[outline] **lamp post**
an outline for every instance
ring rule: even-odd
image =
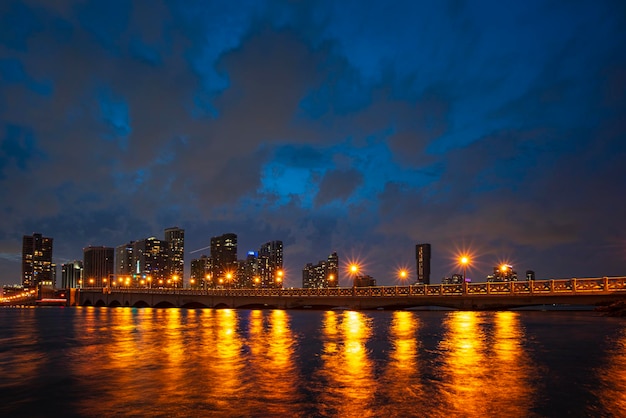
[[[356,281],[359,269],[359,266],[356,264],[351,264],[350,267],[350,272],[353,277],[353,288],[356,288]]]
[[[466,279],[466,275],[467,265],[468,265],[470,260],[469,259],[467,256],[462,256],[460,259],[460,264],[462,265],[463,269],[463,280],[465,283]]]

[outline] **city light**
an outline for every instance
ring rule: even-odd
[[[463,280],[465,283],[466,279],[467,268],[470,263],[470,257],[467,255],[462,255],[459,260],[459,262],[461,265],[463,269]]]

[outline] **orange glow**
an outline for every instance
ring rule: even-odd
[[[330,274],[328,279],[329,281],[333,281],[335,277],[334,276],[333,274]]]
[[[354,274],[358,273],[359,269],[358,265],[354,264],[351,264],[349,268],[351,273]]]
[[[402,269],[398,271],[398,277],[403,280],[407,279],[408,277],[408,271],[406,269]]]
[[[505,264],[503,264],[500,269],[501,269],[502,272],[506,272],[508,268],[509,267]]]

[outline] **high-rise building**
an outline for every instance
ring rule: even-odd
[[[338,287],[339,278],[338,273],[339,258],[336,252],[333,252],[328,258],[327,260],[321,261],[316,264],[308,263],[304,268],[302,272],[302,284],[303,288],[319,288]]]
[[[169,265],[168,267],[170,277],[176,277],[180,278],[180,283],[182,286],[184,274],[184,230],[177,227],[166,228],[165,231],[164,237],[169,246]]]
[[[76,260],[70,263],[62,264],[62,288],[66,289],[70,288],[74,288],[81,287],[82,283],[83,266],[83,262],[79,260]]]
[[[212,267],[211,276],[214,283],[219,286],[230,287],[234,285],[238,268],[237,253],[237,235],[233,233],[227,233],[222,235],[211,238],[211,255]]]
[[[107,286],[114,273],[114,248],[101,246],[96,247],[90,246],[83,249],[83,285],[86,287],[103,287]]]
[[[53,238],[44,237],[39,233],[35,233],[31,236],[23,236],[22,261],[22,285],[28,289],[38,289],[44,285],[53,286],[55,281],[55,266],[52,262],[53,242]]]
[[[190,287],[203,289],[215,287],[213,283],[211,273],[212,269],[211,258],[203,254],[199,259],[195,259],[191,260]]]
[[[276,240],[265,243],[260,248],[258,254],[258,271],[260,282],[260,286],[264,288],[269,288],[273,287],[278,288],[282,288],[284,283],[283,256],[283,241]]]
[[[133,252],[134,247],[134,243],[133,241],[116,247],[115,252],[115,274],[118,280],[122,280],[126,277],[130,277],[134,273],[133,268],[134,253]]]
[[[430,278],[431,268],[430,264],[431,258],[431,245],[426,243],[424,244],[417,244],[416,247],[417,280],[417,284],[430,284]]]
[[[172,275],[169,274],[169,243],[159,240],[154,237],[144,239],[133,242],[133,263],[132,280],[134,286],[165,287],[182,287],[182,276]]]
[[[239,260],[239,268],[237,276],[237,287],[246,288],[256,288],[260,287],[259,262],[258,253],[254,251],[248,251],[245,260]]]

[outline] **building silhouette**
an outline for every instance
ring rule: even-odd
[[[513,268],[513,266],[506,264],[501,264],[503,265],[493,267],[493,274],[487,276],[487,282],[502,282],[517,281],[518,279],[517,272]]]
[[[265,288],[283,288],[284,273],[283,266],[283,242],[279,240],[275,240],[266,243],[261,246],[258,252],[258,272],[260,283],[260,287]]]
[[[416,246],[417,284],[430,284],[431,262],[431,244],[423,243],[425,244],[417,244]]]
[[[66,289],[79,287],[82,283],[83,267],[83,262],[80,260],[76,260],[70,263],[62,264],[62,288]]]
[[[371,287],[376,286],[376,281],[372,276],[366,275],[358,275],[358,274],[354,277],[354,281],[353,286],[356,287]]]
[[[39,233],[35,233],[31,236],[23,236],[22,259],[22,284],[25,289],[37,289],[39,293],[41,286],[55,286],[56,276],[56,266],[52,263],[53,245],[53,238],[44,237]]]
[[[233,233],[227,233],[220,236],[212,237],[210,246],[211,268],[211,277],[216,286],[231,287],[235,284],[238,267],[237,254],[237,235]]]
[[[130,277],[135,273],[133,264],[134,260],[133,249],[134,251],[134,242],[130,241],[129,243],[118,246],[115,249],[115,275],[118,280],[124,280],[124,278]]]
[[[191,288],[202,289],[212,288],[215,287],[211,274],[212,268],[212,263],[211,258],[206,255],[202,255],[199,259],[192,259],[191,262],[190,285]]]
[[[316,264],[309,263],[302,269],[302,288],[319,288],[338,287],[339,281],[338,270],[339,262],[338,253],[334,252],[325,260],[320,261]]]
[[[83,286],[88,287],[105,287],[109,284],[114,272],[114,250],[112,247],[96,246],[90,246],[83,249]]]
[[[168,270],[171,277],[176,277],[180,278],[181,286],[184,275],[184,230],[177,227],[166,228],[165,231],[164,238],[169,246]]]
[[[134,286],[165,287],[178,287],[182,286],[182,277],[175,277],[169,274],[169,244],[165,241],[160,240],[154,237],[144,239],[133,242],[133,269],[131,281]]]

